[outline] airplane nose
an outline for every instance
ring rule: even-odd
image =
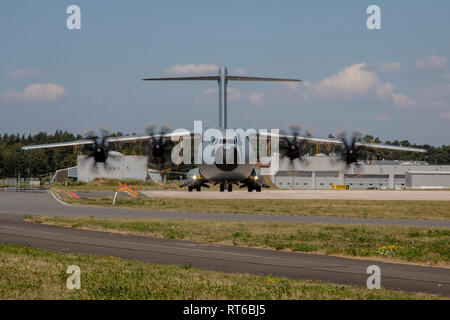
[[[231,171],[238,167],[237,154],[237,150],[234,146],[232,147],[219,147],[216,149],[215,158],[216,167],[223,171]]]

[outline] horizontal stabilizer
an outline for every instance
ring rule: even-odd
[[[302,80],[294,79],[272,78],[260,77],[253,77],[239,76],[227,75],[227,80],[244,81],[266,81],[285,82],[299,82]]]
[[[226,80],[241,81],[264,81],[287,82],[299,82],[302,80],[294,79],[273,78],[259,77],[236,76],[230,75],[226,75]],[[221,76],[191,76],[189,77],[174,77],[152,78],[146,78],[141,80],[148,81],[164,81],[169,80],[167,81],[174,80],[214,80],[219,81]]]
[[[155,78],[146,78],[141,80],[148,81],[155,81],[174,80],[215,80],[217,81],[221,78],[218,76],[194,76],[190,77],[173,77]]]

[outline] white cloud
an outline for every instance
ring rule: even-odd
[[[395,105],[401,107],[407,107],[415,105],[415,101],[412,99],[403,94],[394,94],[396,93],[392,94],[392,97]]]
[[[241,91],[232,88],[228,88],[227,93],[230,99],[235,101],[243,99],[244,95]]]
[[[194,99],[194,104],[198,105],[206,98],[213,95],[218,95],[218,89],[216,88],[210,88],[204,91],[198,96]]]
[[[428,58],[423,60],[417,60],[416,63],[416,67],[420,69],[433,69],[440,68],[444,67],[447,63],[447,62],[446,58],[437,56],[432,56]]]
[[[251,102],[255,103],[256,104],[260,103],[263,99],[264,97],[264,93],[260,92],[255,92],[251,94],[250,94],[249,98]]]
[[[219,68],[220,67],[214,64],[201,64],[197,65],[191,64],[187,64],[183,65],[179,64],[166,69],[165,73],[171,75],[176,75],[197,74],[204,74],[217,73]]]
[[[0,101],[5,102],[19,103],[34,102],[49,102],[56,101],[68,95],[68,93],[66,89],[60,85],[51,83],[47,83],[45,84],[33,84],[26,87],[23,92],[19,92],[13,89],[8,90],[0,95]]]
[[[248,73],[245,69],[241,68],[237,68],[239,69],[236,69],[229,73],[233,75],[238,75],[243,76],[248,74]]]
[[[346,67],[335,75],[325,78],[319,82],[314,84],[306,83],[307,87],[311,90],[314,95],[321,98],[332,98],[339,97],[350,100],[358,96],[366,94],[371,90],[375,90],[381,86],[380,81],[376,74],[373,72],[365,70],[366,64],[364,63],[359,63]]]
[[[244,100],[250,104],[259,105],[293,104],[296,105],[307,103],[312,103],[332,101],[361,101],[374,99],[400,107],[408,107],[416,105],[415,100],[401,93],[395,92],[395,84],[388,82],[384,82],[378,77],[376,73],[368,68],[366,63],[358,63],[346,67],[339,71],[338,73],[316,82],[305,81],[300,83],[284,83],[266,92],[261,92],[245,93],[233,89],[229,89],[229,96],[231,100]],[[208,89],[195,99],[195,103],[198,104],[205,98],[213,95],[217,96],[218,92],[217,88],[213,89]],[[380,64],[387,70],[387,64],[392,71],[397,68],[396,63]]]
[[[186,65],[177,64],[165,70],[165,74],[172,75],[195,75],[214,74],[218,74],[219,66],[215,64],[200,64],[196,65],[192,64],[184,64]],[[239,68],[228,72],[232,75],[238,75],[242,76],[248,74],[247,69]]]
[[[447,84],[437,85],[428,87],[423,90],[419,95],[418,99],[420,100],[420,104],[426,107],[441,107],[450,106],[450,85],[448,82]]]
[[[393,91],[395,87],[395,85],[391,83],[387,82],[388,83],[381,84],[376,88],[376,92],[379,97],[384,101],[386,101],[393,97]]]
[[[47,74],[38,70],[27,67],[28,68],[22,69],[14,70],[9,73],[9,78],[13,80],[18,80],[30,78],[34,77],[43,76]]]
[[[398,95],[394,96],[394,91],[395,85],[389,82],[383,83],[374,71],[368,71],[366,63],[359,63],[344,68],[335,75],[326,78],[316,83],[305,82],[305,87],[307,91],[308,100],[321,100],[342,99],[350,101],[363,97],[374,97],[386,101],[395,101],[400,99],[405,100],[406,96],[402,95]]]
[[[281,82],[282,85],[290,89],[294,90],[298,89],[299,85],[299,82]]]
[[[442,84],[444,85],[439,85],[433,86],[426,88],[423,92],[423,97],[426,99],[431,99],[436,100],[446,98],[450,98],[450,84]]]
[[[401,66],[400,63],[396,62],[386,63],[383,62],[381,63],[371,65],[367,65],[365,68],[365,70],[371,71],[376,73],[395,72],[399,71],[401,70]]]
[[[218,95],[219,93],[218,88],[209,88],[201,93],[200,95],[195,98],[194,99],[194,104],[198,105],[200,104],[207,99],[211,100],[215,99],[219,99]],[[238,101],[243,99],[244,98],[244,94],[240,91],[232,88],[227,88],[228,99],[232,101]]]

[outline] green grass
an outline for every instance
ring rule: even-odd
[[[171,220],[159,219],[123,219],[111,218],[27,217],[27,221],[38,223],[52,224],[67,227],[129,233],[171,239],[180,239],[210,243],[221,243],[233,245],[268,248],[279,250],[283,249],[293,251],[366,258],[374,258],[381,260],[445,266],[450,266],[450,228],[432,228],[424,227],[340,225],[301,223],[246,222],[222,221],[196,221],[176,219]]]
[[[169,265],[164,266],[110,257],[60,253],[16,245],[0,245],[0,299],[435,299],[443,297],[432,295],[386,290],[371,290],[361,287],[333,284],[317,281],[295,280],[278,277],[267,277],[244,274],[231,274],[200,270],[188,267]],[[68,265],[78,265],[81,270],[81,290],[66,289],[67,269]]]
[[[291,215],[351,217],[372,218],[430,219],[441,220],[450,220],[450,201],[413,201],[391,200],[387,201],[379,200],[310,200],[288,199],[190,199],[162,198],[131,198],[127,199],[120,199],[114,207],[153,210],[194,212],[249,214]],[[74,199],[66,197],[67,202],[88,205],[112,207],[112,198],[90,198]]]

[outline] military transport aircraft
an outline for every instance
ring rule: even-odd
[[[200,143],[204,148],[213,146],[213,160],[209,162],[202,162],[188,172],[183,187],[188,187],[189,191],[195,190],[200,191],[202,187],[209,187],[207,183],[220,184],[220,191],[227,190],[231,192],[234,185],[247,188],[249,192],[254,191],[261,192],[262,187],[267,187],[263,182],[263,178],[257,164],[249,161],[256,153],[255,147],[249,143],[249,137],[236,131],[234,137],[227,136],[226,131],[228,126],[227,117],[227,87],[228,81],[263,81],[298,82],[302,80],[289,79],[253,77],[229,75],[225,67],[221,67],[217,75],[204,76],[151,78],[142,79],[146,81],[195,80],[210,80],[217,81],[219,86],[219,130],[225,138],[219,139],[200,137]],[[155,133],[156,125],[149,125],[147,129],[147,135],[139,135],[120,137],[108,137],[104,132],[101,138],[94,137],[89,139],[58,143],[28,146],[23,146],[23,150],[73,146],[87,146],[89,153],[87,157],[93,159],[95,164],[102,163],[106,166],[109,157],[115,156],[109,146],[115,143],[136,143],[140,141],[148,141],[148,147],[149,161],[163,165],[168,159],[167,153],[174,138],[180,138],[193,137],[193,133],[187,130],[173,130],[166,126],[162,126],[159,133]],[[280,150],[279,156],[289,159],[291,163],[295,160],[303,161],[307,144],[320,144],[340,146],[342,162],[347,166],[358,163],[361,156],[359,151],[362,147],[371,150],[383,149],[410,152],[426,152],[422,149],[370,143],[360,141],[355,133],[350,140],[340,135],[337,139],[317,138],[307,133],[303,135],[297,126],[291,126],[291,134],[267,132],[259,135],[258,139],[278,139]],[[245,148],[241,148],[242,145],[249,145]]]

